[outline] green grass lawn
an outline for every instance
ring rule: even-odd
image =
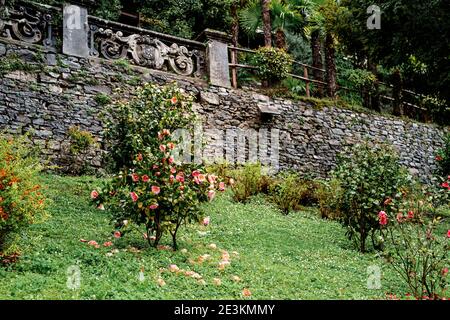
[[[249,299],[381,299],[388,292],[403,294],[408,290],[398,276],[373,254],[361,254],[354,250],[346,239],[343,228],[337,223],[319,219],[313,209],[284,216],[276,209],[265,202],[263,198],[256,198],[247,205],[234,203],[228,194],[221,195],[215,201],[204,206],[205,213],[211,217],[211,224],[207,227],[197,225],[182,229],[179,241],[179,251],[161,250],[150,248],[137,231],[119,240],[112,240],[112,227],[107,212],[90,207],[89,194],[95,180],[89,177],[75,178],[44,176],[43,180],[53,201],[50,209],[51,217],[44,223],[32,226],[21,234],[23,244],[21,260],[5,269],[0,267],[0,299],[242,299],[242,289],[247,288],[253,293]],[[382,269],[381,290],[371,290],[367,288],[367,267],[378,264]],[[79,266],[81,273],[80,287],[76,291],[67,288],[68,268],[73,265]],[[169,264],[176,264],[180,269],[194,271],[202,276],[204,283],[181,273],[173,273],[168,270]],[[231,265],[220,271],[217,264],[221,259],[221,250],[227,250],[231,256]],[[101,245],[106,241],[114,241],[114,246],[107,248],[102,246],[97,249],[79,239],[94,240]],[[202,263],[198,263],[198,257],[208,253],[211,257]],[[161,278],[166,282],[162,287],[156,281]],[[170,238],[165,237],[162,244],[170,244]],[[214,278],[221,279],[221,285],[214,284]],[[241,281],[233,281],[232,276],[238,276]],[[217,249],[209,248],[211,243],[216,244]],[[140,278],[141,268],[145,271]]]

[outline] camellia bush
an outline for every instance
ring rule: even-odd
[[[112,180],[101,188],[91,192],[91,197],[98,208],[110,210],[119,226],[126,227],[131,224],[144,225],[146,230],[145,237],[151,246],[157,246],[164,233],[172,235],[173,247],[176,251],[177,245],[176,238],[180,227],[184,224],[194,222],[200,222],[209,223],[209,219],[203,220],[200,204],[214,198],[217,190],[225,191],[225,183],[219,181],[217,175],[207,174],[202,166],[176,163],[171,153],[175,146],[169,130],[165,129],[158,134],[159,147],[157,152],[145,155],[140,153],[135,156],[135,164],[133,168],[114,176]],[[120,235],[119,229],[116,234]]]
[[[148,83],[137,90],[135,96],[129,101],[119,101],[115,103],[108,109],[104,135],[106,146],[111,162],[113,172],[133,167],[135,159],[133,157],[139,153],[151,153],[159,147],[158,134],[164,129],[172,131],[182,128],[186,129],[191,128],[196,118],[192,108],[192,99],[182,94],[181,90],[174,84],[164,86],[160,86]]]
[[[444,139],[444,147],[438,150],[436,157],[436,161],[438,166],[438,175],[442,177],[446,177],[450,176],[450,133],[447,133],[447,134]]]
[[[380,211],[378,215],[379,221],[383,236],[387,241],[386,249],[383,254],[397,272],[407,284],[416,299],[438,299],[449,297],[447,290],[449,281],[448,273],[449,261],[450,237],[450,230],[445,234],[437,234],[437,226],[442,222],[439,217],[429,220],[425,219],[424,212],[422,212],[423,205],[419,204],[413,208],[403,207],[398,211],[388,214],[384,211]]]
[[[38,180],[37,174],[42,169],[38,159],[30,155],[30,150],[25,137],[20,137],[12,139],[0,137],[0,263],[3,257],[13,252],[14,242],[10,237],[16,232],[29,225],[43,220],[48,215],[45,209],[47,202],[45,197],[41,192],[41,187]]]
[[[162,87],[149,84],[138,90],[137,97],[129,102],[122,102],[116,106],[118,110],[108,125],[107,135],[115,165],[119,169],[112,179],[102,187],[91,192],[91,198],[99,209],[106,209],[111,212],[116,223],[116,236],[122,236],[132,226],[145,226],[145,237],[151,246],[157,247],[163,235],[167,233],[172,236],[174,250],[177,246],[177,235],[180,227],[186,223],[202,221],[201,203],[213,199],[217,190],[224,191],[225,185],[216,175],[207,174],[203,165],[175,162],[175,148],[178,142],[172,132],[176,129],[188,129],[195,119],[191,106],[191,99],[182,93],[174,84]],[[207,218],[204,223],[209,223]]]
[[[260,47],[257,51],[255,57],[255,64],[257,68],[257,74],[260,79],[268,81],[272,83],[277,82],[283,79],[287,78],[292,68],[292,59],[290,55],[283,49],[272,47]]]
[[[376,143],[364,142],[342,152],[338,156],[337,165],[332,174],[333,178],[337,180],[340,188],[340,200],[333,199],[333,203],[337,203],[341,222],[347,229],[347,237],[357,243],[361,252],[366,252],[366,240],[370,236],[375,247],[377,247],[377,231],[381,230],[378,220],[378,213],[382,210],[385,203],[392,202],[394,207],[398,202],[393,200],[402,198],[402,193],[412,181],[406,169],[400,165],[397,153],[388,145]],[[392,210],[397,209],[392,206]]]

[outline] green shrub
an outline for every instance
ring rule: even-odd
[[[71,173],[79,175],[87,172],[88,168],[87,157],[90,149],[94,146],[96,142],[94,136],[90,132],[82,130],[78,127],[71,127],[67,133],[69,140],[69,162],[66,169]]]
[[[98,93],[94,98],[95,102],[100,106],[105,106],[111,103],[112,101],[111,97],[108,95],[104,93]]]
[[[14,139],[10,139],[0,136],[0,261],[3,254],[8,254],[14,243],[11,237],[14,233],[31,224],[43,220],[47,215],[45,209],[47,201],[42,193],[37,174],[42,169],[38,159],[30,154],[30,147],[26,142],[26,137],[21,137]]]
[[[232,186],[233,195],[233,199],[238,202],[247,202],[251,196],[256,195],[261,192],[262,167],[260,163],[253,164],[247,163],[241,168],[233,171],[232,175],[235,182]]]
[[[318,185],[316,192],[316,196],[318,200],[320,213],[322,218],[334,220],[341,217],[340,209],[341,205],[342,190],[339,183],[338,179],[332,179],[328,181],[321,181]]]
[[[285,50],[272,47],[260,47],[255,55],[255,64],[257,68],[257,73],[258,77],[262,80],[266,80],[270,82],[277,82],[287,77],[291,71],[292,67],[292,58]]]
[[[270,189],[270,199],[281,209],[284,214],[288,214],[290,211],[299,209],[303,198],[308,189],[306,185],[301,183],[300,179],[298,175],[293,173],[286,174],[281,174],[279,182],[272,185]]]
[[[104,136],[109,156],[113,171],[117,171],[125,168],[132,168],[134,159],[133,155],[150,153],[159,147],[158,133],[165,129],[173,133],[176,129],[183,128],[191,128],[195,120],[195,115],[192,109],[192,99],[184,96],[175,84],[160,86],[152,84],[146,84],[136,91],[136,96],[130,101],[119,101],[107,109],[107,113],[108,119],[105,124]]]
[[[402,197],[402,191],[411,181],[406,169],[399,164],[398,154],[389,145],[364,142],[342,152],[338,155],[336,168],[331,175],[337,179],[342,190],[342,196],[339,200],[339,209],[342,223],[347,229],[347,236],[358,244],[361,252],[366,252],[366,239],[370,236],[375,239],[376,232],[380,230],[378,219],[378,214],[386,201],[392,201],[396,204],[395,200]]]

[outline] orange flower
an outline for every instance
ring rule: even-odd
[[[176,97],[172,97],[171,99],[171,103],[174,104],[176,104],[178,101]]]
[[[245,297],[250,297],[252,294],[250,290],[246,288],[244,288],[242,292],[242,295]]]

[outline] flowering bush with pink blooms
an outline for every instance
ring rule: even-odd
[[[164,129],[174,132],[177,129],[192,129],[192,125],[195,121],[195,115],[192,109],[192,98],[184,94],[175,84],[171,84],[163,86],[147,83],[136,90],[134,98],[129,101],[125,100],[119,100],[107,110],[107,120],[105,124],[104,138],[109,162],[112,172],[133,167],[136,161],[136,155],[140,153],[143,154],[151,152],[159,147],[159,141],[156,134]]]
[[[407,170],[400,165],[398,156],[392,147],[384,144],[365,142],[343,151],[339,154],[336,168],[332,174],[333,179],[339,184],[339,199],[329,199],[338,205],[337,209],[342,223],[347,229],[347,236],[358,244],[361,252],[366,252],[366,239],[371,236],[374,247],[378,249],[377,236],[380,230],[379,218],[385,221],[384,215],[379,216],[379,212],[383,209],[384,203],[391,201],[393,210],[399,204],[399,200],[412,182]]]
[[[217,191],[225,191],[225,184],[214,175],[206,173],[202,166],[197,165],[176,163],[172,154],[175,144],[169,130],[164,129],[156,134],[160,146],[151,154],[138,153],[134,157],[134,167],[114,176],[112,180],[101,188],[92,191],[91,196],[97,207],[110,210],[119,226],[123,227],[126,220],[126,226],[132,224],[145,226],[145,237],[152,246],[157,246],[165,232],[171,235],[174,249],[178,246],[176,240],[179,229],[184,223],[199,222],[206,226],[210,223],[209,217],[202,219],[202,213],[199,207],[200,203],[213,200]]]
[[[438,175],[442,177],[446,177],[450,175],[450,133],[449,133],[445,136],[444,141],[444,147],[438,150],[435,159],[438,166],[438,172],[437,170]]]
[[[424,209],[423,203],[419,203],[413,207],[404,204],[399,210],[394,211],[388,216],[385,211],[380,211],[379,216],[379,222],[382,232],[382,237],[387,240],[386,249],[383,254],[400,276],[407,284],[416,299],[439,299],[449,297],[447,289],[449,284],[448,268],[449,264],[450,234],[450,230],[445,234],[441,234],[437,230],[438,225],[443,221],[438,217],[430,221],[422,210]]]

